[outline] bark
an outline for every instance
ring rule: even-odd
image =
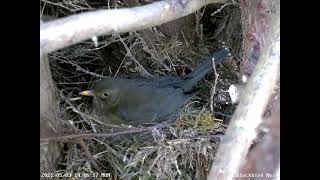
[[[221,180],[219,179],[228,180],[236,178],[242,166],[246,162],[245,158],[248,152],[250,146],[257,133],[256,130],[262,121],[261,120],[268,102],[276,87],[277,81],[280,76],[280,0],[272,1],[264,0],[269,2],[268,7],[270,11],[267,14],[264,21],[268,23],[267,28],[263,30],[263,37],[264,45],[262,48],[261,55],[251,77],[250,77],[244,93],[240,100],[240,102],[223,139],[217,152],[215,161],[212,166],[208,179]]]
[[[40,137],[48,137],[56,134],[57,131],[55,121],[58,115],[58,108],[56,100],[54,93],[54,87],[49,66],[49,62],[47,57],[43,56],[40,61]],[[61,158],[61,147],[59,143],[54,141],[48,141],[50,142],[40,143],[40,171],[43,173],[54,172],[56,169],[58,160]]]
[[[264,180],[275,178],[280,175],[278,174],[280,166],[280,109],[278,109],[278,112],[273,113],[270,119],[268,119],[267,129],[269,133],[262,138],[261,142],[256,145],[248,155],[246,165],[242,168],[241,173],[243,175],[248,175],[253,173],[262,175],[264,176],[258,179],[266,179]],[[243,179],[242,177],[238,179]]]

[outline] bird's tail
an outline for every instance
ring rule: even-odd
[[[223,48],[213,54],[205,58],[203,63],[198,66],[194,71],[185,76],[186,79],[190,79],[184,82],[182,86],[185,91],[187,91],[191,90],[194,85],[199,81],[209,72],[213,69],[213,67],[212,63],[213,63],[212,59],[213,57],[216,65],[222,62],[223,59],[227,56],[229,52],[227,49]]]

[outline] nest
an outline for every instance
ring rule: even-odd
[[[90,98],[82,98],[77,94],[81,91],[92,87],[96,81],[102,78],[113,76],[130,78],[167,75],[182,76],[187,74],[200,64],[202,59],[213,52],[218,48],[226,46],[230,49],[233,55],[222,64],[216,67],[219,77],[215,85],[215,73],[209,73],[199,84],[200,93],[172,116],[168,118],[168,125],[155,128],[151,131],[125,136],[115,136],[108,138],[99,138],[85,139],[81,143],[74,141],[64,142],[65,155],[61,161],[57,172],[70,173],[110,173],[111,177],[125,179],[139,178],[146,179],[205,179],[220,141],[236,105],[231,103],[227,90],[230,85],[238,83],[240,59],[236,58],[241,56],[241,47],[242,38],[239,6],[227,6],[213,16],[210,15],[220,9],[221,5],[210,5],[192,15],[196,21],[189,27],[195,34],[192,40],[177,34],[165,35],[157,27],[147,30],[98,37],[94,40],[86,41],[52,53],[48,54],[53,79],[56,84],[60,110],[62,119],[69,125],[69,131],[64,130],[64,134],[87,132],[110,133],[115,132],[114,128],[107,127],[96,122],[92,109],[92,103]],[[121,8],[127,5],[122,1],[115,1],[55,0],[41,0],[40,6],[41,14],[60,17],[91,10],[106,8]],[[214,85],[215,92],[213,113],[210,109],[210,97]],[[93,158],[89,161],[88,154]]]

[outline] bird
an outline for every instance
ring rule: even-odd
[[[94,84],[93,89],[83,91],[78,94],[85,96],[91,96],[94,98],[93,102],[93,106],[97,114],[101,119],[102,122],[119,125],[124,124],[136,126],[138,125],[152,123],[157,123],[165,121],[167,117],[185,104],[189,100],[199,92],[193,87],[208,73],[213,69],[213,58],[216,65],[223,61],[223,60],[229,53],[228,49],[222,48],[204,59],[204,60],[195,70],[183,77],[177,76],[160,76],[147,79],[139,78],[132,79],[116,77],[107,77],[100,80]]]

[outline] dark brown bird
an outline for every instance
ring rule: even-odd
[[[136,79],[114,78],[106,78],[99,81],[95,84],[94,89],[81,92],[81,95],[94,97],[94,107],[98,113],[102,118],[101,120],[108,123],[137,125],[143,123],[151,123],[163,121],[169,115],[175,111],[180,107],[188,100],[197,94],[197,91],[193,91],[193,86],[207,74],[212,68],[212,58],[214,58],[216,64],[220,63],[226,57],[229,52],[225,49],[221,49],[212,55],[206,58],[202,64],[197,67],[194,71],[184,77],[165,76],[148,79]]]

